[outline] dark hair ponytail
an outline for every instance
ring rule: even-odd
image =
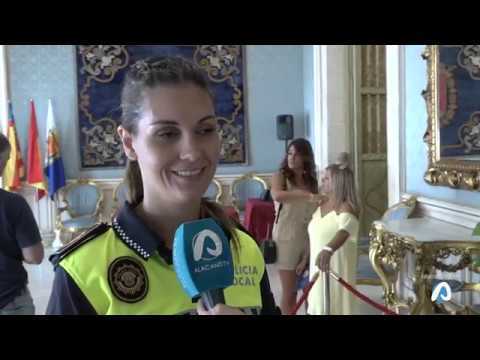
[[[127,186],[128,190],[128,196],[127,196],[129,203],[135,206],[139,204],[143,199],[144,194],[143,193],[143,184],[142,177],[139,166],[137,161],[127,160],[127,166],[124,180]]]
[[[4,134],[0,133],[0,154],[4,153],[5,151],[10,150],[11,146],[8,139]]]

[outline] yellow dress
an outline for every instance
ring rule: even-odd
[[[350,284],[355,285],[356,281],[357,259],[357,243],[359,228],[359,224],[358,220],[354,215],[345,212],[337,214],[334,210],[322,217],[320,208],[318,208],[309,224],[308,228],[310,243],[310,279],[319,270],[315,265],[315,261],[322,248],[328,244],[335,236],[339,230],[346,230],[350,235],[343,245],[331,256],[330,269],[334,271]],[[337,281],[330,277],[330,315],[345,315],[354,314],[354,306],[356,301],[353,295],[340,285]],[[322,274],[312,288],[308,298],[308,314],[315,315],[320,315],[324,314],[323,303],[323,287]]]

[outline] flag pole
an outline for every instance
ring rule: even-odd
[[[52,242],[52,246],[54,249],[61,248],[63,245],[62,240],[61,238],[62,234],[60,230],[57,226],[57,215],[59,203],[58,192],[55,192],[54,195],[55,208],[54,209],[54,219],[55,239],[53,243]]]
[[[42,225],[40,214],[40,208],[38,194],[38,189],[34,187],[35,191],[35,199],[36,207],[37,217],[38,225],[40,229],[41,233],[43,233],[41,224]]]
[[[57,193],[54,193],[53,198],[54,205],[53,214],[54,226],[53,224],[54,230],[57,230],[57,220],[58,202],[58,197]]]
[[[50,189],[54,206],[52,219],[54,223],[53,227],[55,228],[56,239],[54,247],[59,247],[63,246],[62,240],[61,222],[60,218],[61,214],[60,207],[60,196],[58,191],[66,185],[63,164],[60,153],[60,143],[58,135],[58,130],[55,123],[53,111],[52,98],[48,97],[47,124],[47,145],[45,169],[46,173],[46,178],[51,185]]]

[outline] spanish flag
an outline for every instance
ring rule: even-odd
[[[9,107],[7,136],[11,147],[10,157],[6,165],[3,175],[3,180],[4,188],[9,191],[19,191],[21,187],[21,181],[24,180],[25,174],[25,169],[16,130],[15,121],[11,102],[9,101]]]
[[[46,187],[43,170],[42,162],[42,158],[40,150],[36,117],[34,103],[32,99],[30,102],[31,108],[30,121],[28,137],[28,152],[27,175],[27,183],[37,189],[37,199],[40,200],[46,193]]]

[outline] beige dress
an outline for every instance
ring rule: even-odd
[[[278,217],[278,222],[276,217],[272,233],[272,237],[277,246],[277,268],[281,270],[295,270],[305,251],[308,238],[308,224],[312,217],[312,215],[318,205],[307,201],[297,201],[299,202],[284,203]],[[287,180],[287,191],[297,189],[297,188]],[[276,214],[278,214],[279,203],[275,203]]]
[[[308,228],[310,239],[310,280],[319,269],[315,266],[315,261],[322,248],[328,244],[335,236],[339,230],[344,230],[350,234],[349,238],[346,241],[331,257],[330,268],[342,277],[345,281],[354,286],[356,282],[357,256],[357,243],[359,227],[358,219],[353,215],[349,213],[343,213],[337,214],[334,210],[322,217],[320,207],[314,214]],[[347,315],[356,313],[354,307],[357,302],[352,294],[330,276],[330,315]],[[322,274],[312,288],[308,298],[308,314],[315,315],[320,315],[324,314],[323,287]]]

